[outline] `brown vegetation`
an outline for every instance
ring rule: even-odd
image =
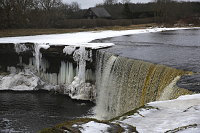
[[[36,35],[49,34],[59,34],[64,33],[79,32],[86,31],[103,30],[126,30],[135,29],[139,29],[155,26],[157,25],[153,23],[151,24],[142,24],[138,25],[122,26],[111,26],[105,27],[89,28],[84,28],[68,29],[8,29],[0,30],[0,37],[5,37],[22,36]]]

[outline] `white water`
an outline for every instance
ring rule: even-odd
[[[112,79],[111,75],[111,71],[115,61],[117,58],[118,57],[111,55],[113,56],[110,56],[104,67],[105,68],[100,68],[100,70],[103,69],[103,71],[101,77],[103,77],[99,80],[96,80],[100,82],[97,87],[98,88],[97,92],[98,91],[97,103],[96,103],[97,105],[95,109],[95,112],[97,116],[95,117],[102,119],[107,119],[107,117],[106,116],[108,111],[110,111],[111,107],[110,109],[108,108],[103,108],[102,110],[102,107],[110,107],[113,105],[109,105],[107,104],[112,104],[112,101],[111,101],[112,99],[110,101],[110,96],[111,96],[110,92],[108,93],[107,89],[111,87],[108,87],[112,85],[113,84],[109,84],[110,79]],[[113,91],[117,91],[115,90],[113,89]],[[114,102],[115,102],[117,101],[113,101]],[[99,67],[101,67],[100,65]]]

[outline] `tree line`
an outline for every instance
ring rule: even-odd
[[[74,2],[70,4],[63,3],[61,0],[0,0],[0,28],[48,28],[52,27],[57,24],[56,23],[57,21],[61,21],[66,18],[70,18],[70,15],[80,10],[80,7],[78,3]]]
[[[116,0],[104,0],[104,2],[95,6],[100,7],[105,7],[112,17],[112,20],[87,20],[83,17],[86,11],[81,9],[78,3],[74,2],[70,4],[63,3],[62,0],[0,0],[0,29],[13,28],[78,28],[96,26],[120,25],[132,24],[132,19],[153,18],[154,22],[161,23],[168,23],[173,24],[180,20],[187,21],[189,23],[193,23],[200,24],[200,2],[177,2],[173,0],[155,0],[154,2],[146,3],[139,3],[135,4],[130,2],[130,0],[123,0],[121,4]],[[140,21],[137,22],[140,23]]]
[[[180,2],[173,0],[154,0],[156,1],[143,4],[145,3],[140,3],[134,4],[136,3],[131,3],[130,0],[123,0],[122,3],[118,3],[117,0],[104,0],[104,3],[99,4],[96,6],[101,7],[105,7],[115,18],[116,19],[122,18],[131,19],[148,18],[153,17],[156,23],[167,23],[171,24],[175,23],[180,20],[190,23],[200,24],[200,2]]]

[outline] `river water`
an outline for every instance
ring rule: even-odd
[[[72,100],[68,96],[58,95],[52,94],[48,92],[23,92],[1,91],[0,94],[0,133],[19,132],[36,132],[44,128],[53,126],[53,125],[78,117],[90,114],[90,109],[95,105],[89,102],[84,102]],[[196,72],[200,72],[200,30],[180,30],[176,31],[172,31],[153,33],[148,33],[135,35],[131,35],[119,37],[109,38],[101,40],[97,40],[94,42],[112,42],[117,45],[107,49],[102,49],[105,51],[111,52],[118,55],[130,58],[138,59],[147,61],[166,65],[171,66],[176,68],[188,70]]]
[[[200,29],[195,29],[197,30],[180,30],[161,32],[132,35],[117,37],[104,39],[102,40],[95,40],[95,42],[111,42],[116,44],[116,45],[110,48],[104,50],[118,55],[130,58],[142,60],[154,63],[162,64],[180,69],[187,70],[195,72],[200,72]]]
[[[32,132],[34,133],[44,128],[50,127],[56,124],[64,122],[73,118],[82,116],[87,115],[89,114],[89,110],[93,107],[93,104],[89,102],[84,102],[72,100],[68,97],[63,95],[59,95],[51,94],[48,92],[19,92],[5,91],[1,91],[0,94],[0,133],[21,132]]]

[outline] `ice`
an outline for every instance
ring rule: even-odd
[[[15,45],[15,50],[17,54],[18,52],[18,54],[22,52],[24,52],[30,49],[28,47],[27,48],[25,44],[21,44],[17,43]]]
[[[64,50],[63,48],[63,53],[67,54],[65,55],[70,55],[76,50],[76,46],[65,46]]]
[[[32,73],[29,69],[27,69],[22,72],[17,72],[17,70],[12,67],[13,68],[7,69],[10,70],[11,74],[4,76],[0,76],[0,90],[7,90],[24,91],[28,91],[35,90],[36,86],[37,87],[39,80],[39,78]]]
[[[70,83],[68,87],[66,88],[65,89],[64,93],[69,95],[71,98],[75,99],[88,100],[92,100],[94,89],[94,85],[93,85],[90,83],[86,83],[86,78],[90,78],[92,74],[90,73],[89,75],[89,71],[86,70],[86,61],[92,61],[92,55],[91,50],[86,50],[85,47],[82,46],[75,50],[68,47],[66,48],[65,46],[66,53],[72,53],[71,51],[73,51],[73,59],[77,62],[77,73],[72,82],[69,82]],[[70,78],[70,81],[71,81],[72,76],[69,73],[66,77],[66,78]],[[61,77],[63,78],[65,77]],[[64,79],[60,79],[62,80]]]
[[[73,64],[69,62],[65,62],[63,61],[62,60],[59,74],[58,83],[59,84],[69,84],[73,81],[74,77],[74,71]]]
[[[200,130],[200,101],[200,94],[193,94],[195,95],[190,95],[182,96],[177,99],[165,101],[162,101],[152,102],[146,105],[153,107],[154,108],[149,109],[145,109],[145,108],[139,110],[139,116],[136,112],[134,115],[129,116],[124,120],[120,121],[120,122],[132,125],[132,126],[136,126],[136,128],[139,132],[146,133],[156,133],[165,132],[179,128],[183,127],[187,127],[189,128],[185,128],[178,132],[199,132]],[[193,127],[189,126],[192,125],[199,125],[195,127]]]
[[[40,50],[42,47],[43,49],[47,49],[51,46],[47,45],[44,45],[43,43],[43,45],[36,43],[35,44],[35,59],[36,63],[37,71],[40,72],[39,68],[40,70],[40,62],[42,61],[40,61],[42,57],[42,53],[41,55]]]

